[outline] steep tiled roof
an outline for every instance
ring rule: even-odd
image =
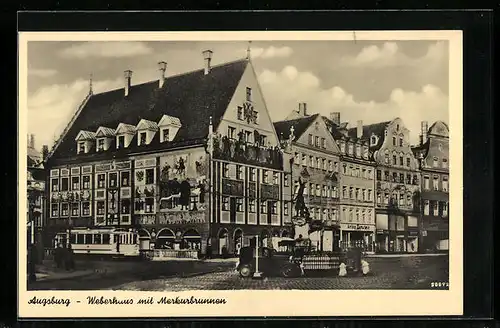
[[[115,134],[115,130],[111,128],[105,127],[99,127],[98,132],[99,132],[104,136],[109,137],[113,137]],[[97,135],[97,130],[96,133]]]
[[[380,148],[382,144],[385,137],[384,132],[386,128],[390,123],[392,121],[387,121],[363,126],[363,131],[361,139],[365,141],[369,141],[369,140],[372,135],[376,135],[379,139],[379,141],[376,146],[370,146],[370,150],[374,151]],[[348,129],[348,134],[352,139],[357,137],[357,127]]]
[[[297,119],[275,122],[274,125],[276,132],[280,139],[282,135],[286,140],[290,134],[290,129],[293,125],[294,129],[294,134],[297,139],[304,133],[313,121],[317,118],[319,114],[314,114],[314,115],[302,117]]]
[[[156,122],[144,119],[140,121],[136,128],[137,129],[147,130],[156,131],[158,130],[158,125]]]
[[[340,131],[341,127],[346,125],[341,124],[341,126],[339,126],[334,122],[328,118],[324,116],[323,117],[323,121],[324,119],[325,123],[330,131],[335,140],[339,140],[345,137]]]
[[[213,117],[214,129],[218,125],[235,91],[248,64],[248,60],[239,60],[234,62],[213,66],[209,74],[205,75],[203,69],[170,77],[166,79],[162,88],[158,89],[158,80],[131,86],[129,95],[125,97],[123,88],[92,95],[60,144],[49,161],[70,157],[76,155],[76,147],[75,138],[81,130],[96,131],[99,126],[116,127],[121,123],[129,124],[135,126],[143,119],[158,122],[164,114],[179,118],[182,124],[174,140],[166,144],[159,144],[159,138],[155,137],[153,142],[147,146],[137,146],[137,142],[132,141],[130,147],[122,151],[130,152],[182,145],[186,145],[202,141],[208,134],[209,116]],[[111,147],[110,151],[99,154],[92,154],[98,157],[105,153],[112,152]]]
[[[114,132],[116,133],[121,132],[119,133],[128,134],[135,134],[136,130],[136,128],[134,125],[121,123],[117,128],[118,129]]]
[[[96,138],[96,133],[91,131],[81,130],[82,131],[78,131],[75,137],[75,140],[78,136],[80,140],[92,140]]]

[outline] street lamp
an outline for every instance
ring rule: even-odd
[[[262,272],[259,271],[259,265],[258,267],[259,261],[259,237],[260,236],[256,235],[256,269],[253,275],[253,278],[256,279],[261,279],[262,277]]]

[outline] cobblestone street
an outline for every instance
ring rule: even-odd
[[[179,277],[138,281],[123,284],[109,289],[114,290],[145,291],[174,291],[197,290],[220,290],[243,289],[266,290],[270,289],[283,290],[300,289],[304,290],[311,289],[431,289],[431,282],[448,282],[448,256],[410,256],[408,257],[371,258],[368,260],[372,272],[366,277],[341,277],[330,275],[324,276],[293,278],[287,279],[279,277],[270,277],[262,280],[244,279],[239,277],[238,273],[231,270],[206,274],[201,276],[183,278]]]

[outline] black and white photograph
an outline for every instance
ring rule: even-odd
[[[288,291],[394,291],[449,293],[453,274],[461,275],[462,187],[459,178],[462,158],[452,152],[461,146],[461,98],[454,83],[462,82],[453,68],[450,34],[422,33],[423,37],[344,32],[337,38],[284,37],[242,32],[241,38],[229,39],[182,37],[158,39],[130,38],[83,37],[33,38],[25,41],[24,88],[25,132],[19,147],[27,150],[26,180],[27,184],[26,220],[20,219],[19,274],[27,293],[86,292],[117,296],[121,293],[229,292]],[[392,302],[412,302],[413,295]]]

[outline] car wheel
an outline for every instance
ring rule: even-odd
[[[286,278],[296,277],[300,276],[300,268],[296,265],[292,264],[288,264],[284,266],[283,266],[281,270],[281,275]]]
[[[239,268],[239,275],[243,278],[247,278],[251,277],[252,273],[251,266],[249,265],[241,265]]]

